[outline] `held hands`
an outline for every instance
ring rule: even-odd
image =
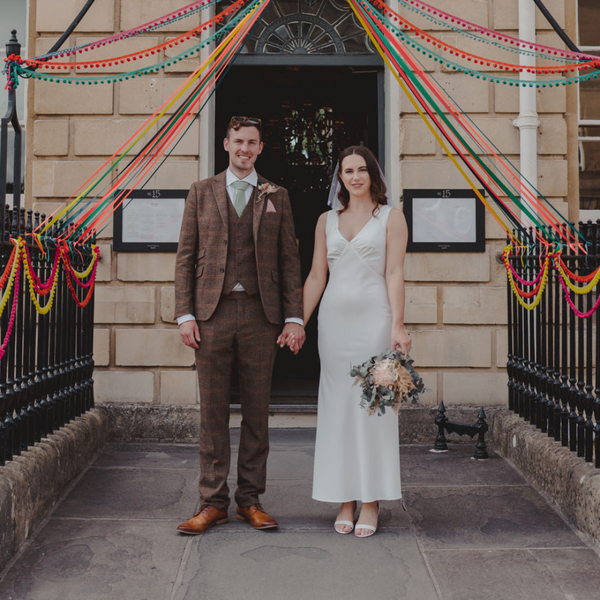
[[[186,321],[179,326],[180,335],[182,340],[184,344],[195,349],[199,349],[199,344],[201,340],[199,328],[196,320],[190,320]]]
[[[403,327],[392,327],[391,345],[391,349],[393,350],[397,349],[404,354],[409,354],[411,348],[412,342],[410,335],[407,333]]]
[[[305,341],[306,337],[305,331],[303,327],[296,323],[286,323],[281,334],[277,339],[277,344],[282,348],[287,345],[296,356],[302,347]]]

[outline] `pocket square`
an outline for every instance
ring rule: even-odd
[[[272,212],[276,212],[276,210],[271,200],[268,200],[267,203],[266,210],[265,212],[267,213]]]

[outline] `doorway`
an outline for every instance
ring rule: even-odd
[[[268,179],[287,188],[292,207],[300,256],[303,282],[310,271],[313,251],[315,226],[319,216],[328,209],[327,202],[332,170],[340,150],[350,145],[361,144],[369,147],[383,165],[383,70],[377,67],[326,66],[233,66],[222,80],[216,92],[215,137],[215,173],[227,169],[228,159],[222,144],[228,121],[233,114],[262,118],[265,147],[256,164],[257,171]],[[317,346],[317,311],[306,326],[307,341],[299,354],[294,356],[286,349],[279,350],[274,369],[272,395],[277,397],[277,403],[297,403],[308,404],[316,402],[319,373],[319,360]]]

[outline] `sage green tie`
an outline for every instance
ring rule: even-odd
[[[241,216],[245,208],[246,204],[246,198],[245,191],[250,183],[245,182],[237,180],[231,184],[236,190],[235,198],[234,199],[233,204],[238,216]]]

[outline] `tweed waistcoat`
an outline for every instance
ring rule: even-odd
[[[248,294],[253,295],[259,293],[258,275],[257,271],[255,247],[253,233],[253,207],[250,201],[239,218],[231,201],[227,202],[229,217],[229,239],[223,291],[224,295],[230,293],[236,284],[240,283]]]

